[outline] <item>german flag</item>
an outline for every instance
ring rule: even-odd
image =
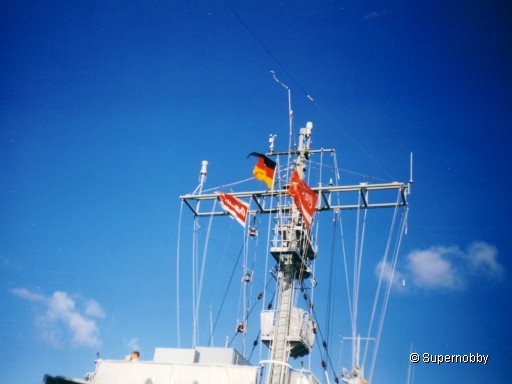
[[[269,189],[273,189],[274,170],[275,172],[276,162],[272,160],[266,156],[259,153],[253,152],[248,155],[258,157],[258,161],[253,170],[253,174],[256,179],[263,181],[266,183]]]

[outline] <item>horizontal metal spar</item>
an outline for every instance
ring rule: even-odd
[[[311,188],[315,191],[319,193],[322,198],[322,202],[325,204],[321,209],[317,208],[317,210],[340,209],[375,208],[383,208],[401,206],[407,205],[407,199],[409,188],[408,184],[396,182],[386,183],[374,184],[362,183],[357,185],[341,186],[334,186]],[[361,203],[349,205],[331,204],[332,197],[342,193],[346,194],[351,193],[357,193],[361,199]],[[390,191],[395,191],[399,193],[400,199],[397,201],[389,201],[390,195],[384,196],[383,194]],[[376,203],[374,199],[371,203],[369,199],[370,195],[370,191],[373,191],[372,197],[376,196],[381,199],[386,196],[386,199]]]
[[[328,185],[330,186],[312,187],[310,188],[316,192],[327,192],[334,193],[338,192],[342,193],[347,192],[362,191],[385,190],[408,190],[408,185],[401,182],[393,182],[391,183],[386,183],[372,184],[366,183],[354,185],[336,186]],[[287,188],[283,188],[285,189],[261,191],[250,191],[230,192],[229,194],[237,198],[252,197],[273,197],[287,194]],[[210,200],[218,198],[218,194],[214,193],[208,194],[188,194],[180,196],[180,200],[189,199],[200,201],[201,200]]]
[[[408,185],[403,183],[395,182],[391,183],[371,184],[363,184],[343,186],[330,186],[314,187],[311,189],[322,197],[321,202],[316,209],[318,211],[335,210],[347,210],[371,208],[393,208],[407,205]],[[268,197],[277,199],[288,196],[287,188],[277,190],[236,192],[228,193],[232,196],[241,199],[251,198],[256,204],[256,209],[252,209],[248,212],[252,214],[261,213],[267,213],[286,212],[291,209],[291,205],[282,206],[278,200],[274,206],[267,206],[264,200]],[[224,215],[226,213],[220,205],[217,207],[206,203],[207,207],[201,207],[200,202],[213,202],[218,198],[218,194],[214,193],[212,194],[187,194],[180,197],[196,216]],[[361,197],[360,202],[345,203],[333,203],[332,200],[338,200],[336,196],[351,193],[356,198]],[[390,195],[382,196],[386,192],[393,191],[399,192],[400,198],[396,200],[392,201]],[[370,194],[373,199],[370,201]],[[203,212],[199,209],[203,208]]]
[[[301,153],[302,152],[298,149],[294,149],[296,150],[288,151],[282,151],[276,152],[274,151],[266,153],[266,156],[288,156],[297,155]],[[327,153],[335,153],[335,149],[325,149],[321,148],[323,149],[311,150],[306,150],[306,152],[310,154]]]
[[[343,210],[370,209],[389,208],[393,208],[405,206],[407,204],[399,203],[375,203],[377,204],[359,205],[341,205],[321,206],[316,208],[316,211]],[[291,206],[287,206],[283,207],[274,207],[266,209],[261,209],[249,210],[248,213],[252,215],[257,214],[270,214],[279,212],[283,213],[287,213],[291,210]],[[205,211],[200,211],[193,207],[187,203],[187,204],[195,216],[220,216],[229,215],[229,213],[219,208],[219,210],[213,211],[209,210]]]

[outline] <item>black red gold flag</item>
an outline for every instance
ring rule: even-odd
[[[255,156],[259,159],[253,170],[253,174],[256,179],[263,181],[266,183],[269,189],[272,189],[273,185],[274,174],[276,165],[276,162],[264,155],[256,152],[253,152],[248,155],[251,156]]]

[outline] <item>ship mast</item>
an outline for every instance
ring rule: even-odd
[[[232,197],[242,200],[251,200],[252,204],[248,211],[248,215],[277,214],[274,231],[275,235],[269,251],[276,261],[278,268],[278,301],[276,310],[265,310],[261,312],[261,341],[271,348],[271,359],[260,363],[269,365],[269,383],[286,383],[290,371],[289,358],[307,355],[311,350],[315,339],[314,330],[315,326],[310,316],[305,310],[293,307],[296,280],[300,284],[313,275],[309,264],[316,256],[316,246],[310,230],[305,224],[303,217],[291,198],[291,204],[282,204],[282,197],[287,196],[289,187],[278,184],[276,189],[264,191],[245,191],[229,193]],[[409,183],[393,182],[376,184],[362,183],[355,185],[346,185],[320,184],[310,189],[319,197],[315,211],[344,211],[348,210],[394,208],[406,207],[412,179]],[[305,128],[300,129],[299,143],[297,149],[284,152],[273,151],[274,143],[271,139],[269,156],[286,156],[295,155],[294,168],[302,179],[306,174],[306,162],[311,155],[323,153],[334,153],[333,149],[310,150],[312,124],[308,123]],[[195,218],[217,216],[224,216],[228,214],[219,204],[214,204],[218,199],[219,195],[215,193],[205,193],[197,190],[190,194],[183,195],[179,197],[192,212]],[[270,326],[263,330],[265,324]]]
[[[294,198],[290,198],[290,204],[283,204],[282,198],[290,195],[293,177],[289,177],[289,171],[292,167],[294,175],[304,181],[306,174],[306,163],[312,154],[335,153],[334,149],[311,150],[312,123],[308,122],[305,128],[300,128],[298,145],[292,147],[293,125],[293,111],[291,107],[290,88],[278,80],[273,72],[274,80],[288,91],[290,134],[288,152],[274,152],[275,135],[271,135],[269,140],[270,146],[268,156],[286,156],[289,162],[294,155],[293,164],[287,164],[285,180],[291,184],[283,186],[279,181],[271,190],[263,191],[229,192],[232,198],[252,201],[248,207],[248,215],[276,214],[273,240],[269,251],[277,263],[277,302],[275,310],[262,310],[261,315],[261,341],[271,349],[271,359],[259,362],[269,366],[267,381],[271,384],[283,384],[289,382],[291,373],[290,358],[308,355],[313,347],[316,330],[312,317],[306,310],[293,306],[296,287],[301,286],[304,280],[312,277],[311,261],[316,258],[316,244],[311,233],[312,217],[304,218],[301,208],[296,205]],[[309,190],[315,197],[314,211],[333,211],[406,207],[412,181],[412,171],[409,183],[395,182],[375,184],[365,183],[344,186],[320,183]],[[217,193],[203,193],[206,163],[202,163],[200,186],[191,194],[183,195],[179,197],[191,210],[196,219],[200,217],[223,216],[229,214],[221,206],[213,203],[220,197]],[[356,363],[352,376],[362,380],[362,372]],[[346,375],[342,379],[352,379]]]
[[[295,356],[307,354],[311,346],[307,346],[303,340],[290,341],[289,332],[295,281],[304,278],[304,267],[307,262],[304,258],[311,253],[312,245],[310,241],[303,241],[310,238],[309,231],[301,217],[299,210],[293,202],[286,224],[278,222],[276,232],[276,237],[280,236],[280,247],[273,247],[271,251],[279,266],[278,282],[279,286],[279,292],[274,330],[274,339],[272,343],[270,378],[270,384],[280,384],[286,381],[286,375],[288,371],[286,366],[292,350],[300,350]],[[300,130],[298,152],[294,168],[303,180],[306,168],[305,163],[309,155],[311,133],[313,125],[308,121],[307,127]]]

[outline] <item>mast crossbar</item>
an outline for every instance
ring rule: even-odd
[[[390,208],[407,206],[408,184],[397,182],[388,183],[372,184],[365,183],[357,185],[316,187],[311,189],[321,196],[321,203],[316,207],[316,211],[343,210]],[[288,196],[286,188],[281,190],[263,191],[235,192],[229,194],[239,199],[250,199],[254,201],[256,206],[249,210],[249,214],[268,214],[290,211],[290,205],[283,206],[278,204],[280,199]],[[198,202],[214,202],[218,197],[218,194],[186,194],[179,197],[190,208],[194,216],[219,216],[227,214],[220,205],[216,206],[205,204],[199,206]],[[396,195],[388,193],[394,191],[400,194],[400,199],[396,201]],[[268,199],[275,199],[275,204],[269,204]],[[358,195],[363,198],[358,203]],[[370,203],[370,194],[373,198]]]
[[[283,155],[289,156],[301,154],[299,149],[293,149],[295,150],[287,151],[281,151],[277,152],[273,151],[266,154],[268,156],[285,156]],[[309,154],[326,153],[335,153],[335,149],[325,149],[320,149],[314,150],[310,149],[308,150]]]

